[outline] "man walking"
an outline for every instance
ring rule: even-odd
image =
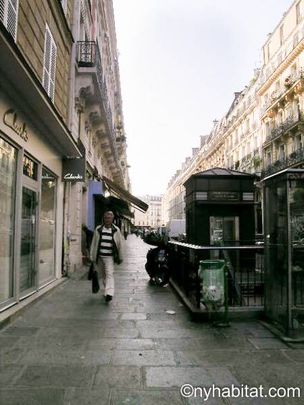
[[[93,263],[95,268],[102,279],[105,290],[104,293],[106,302],[111,301],[114,295],[114,262],[118,264],[122,262],[121,252],[122,240],[122,236],[118,227],[113,224],[114,215],[112,211],[108,211],[104,213],[103,220],[103,224],[96,227],[91,244],[90,254],[90,258]]]

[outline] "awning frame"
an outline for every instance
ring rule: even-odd
[[[136,197],[131,194],[131,193],[117,185],[111,180],[104,176],[102,176],[102,179],[108,188],[116,194],[120,198],[126,201],[131,204],[131,206],[140,211],[144,213],[148,210],[149,206],[148,204]]]

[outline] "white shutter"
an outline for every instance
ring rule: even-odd
[[[52,99],[53,100],[54,100],[55,90],[55,82],[56,66],[56,62],[57,50],[56,46],[54,42],[52,42],[51,52],[50,69],[50,92],[49,94]]]
[[[50,31],[47,25],[46,28],[45,36],[44,55],[43,79],[43,86],[53,102],[54,101],[55,87],[56,60],[57,52],[57,48]]]
[[[4,25],[5,9],[5,2],[4,0],[0,0],[0,20]]]
[[[18,6],[19,0],[0,0],[0,19],[14,39],[15,40],[16,40],[17,28],[18,10]]]

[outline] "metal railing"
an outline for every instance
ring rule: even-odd
[[[96,49],[97,49],[95,41],[78,41],[77,44],[77,61],[79,66],[86,67],[90,67],[95,66],[96,62]]]
[[[275,128],[271,130],[270,134],[268,135],[264,144],[266,144],[278,138],[284,134],[292,127],[296,124],[300,122],[303,122],[302,116],[303,115],[299,113],[289,117],[283,122]]]
[[[272,164],[268,165],[261,173],[261,177],[263,178],[269,175],[289,167],[293,166],[297,164],[304,163],[304,148],[300,148],[293,152],[285,158],[281,159],[279,159]]]
[[[228,271],[228,303],[230,307],[260,307],[264,305],[264,245],[214,246],[202,246],[173,241],[169,242],[171,254],[171,278],[183,292],[195,307],[199,308],[201,299],[201,281],[198,274],[200,260],[217,258],[225,260]]]
[[[77,41],[77,61],[79,67],[96,67],[96,73],[99,90],[103,101],[103,105],[111,135],[113,142],[115,139],[115,134],[114,127],[112,110],[110,104],[108,96],[108,92],[101,61],[99,50],[96,42],[92,41]]]

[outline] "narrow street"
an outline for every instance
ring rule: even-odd
[[[90,282],[84,276],[68,280],[27,309],[0,332],[0,403],[4,405],[48,405],[125,404],[131,405],[144,404],[191,404],[206,403],[210,405],[221,404],[283,404],[304,403],[298,399],[271,399],[210,398],[205,402],[203,398],[182,398],[179,388],[186,383],[199,387],[242,385],[272,387],[304,387],[304,348],[294,349],[277,340],[257,322],[233,322],[229,328],[217,329],[207,324],[191,322],[189,315],[170,288],[150,286],[144,267],[146,253],[149,248],[141,239],[131,234],[126,241],[124,263],[115,269],[116,295],[110,304],[105,304],[101,293],[92,294]]]

